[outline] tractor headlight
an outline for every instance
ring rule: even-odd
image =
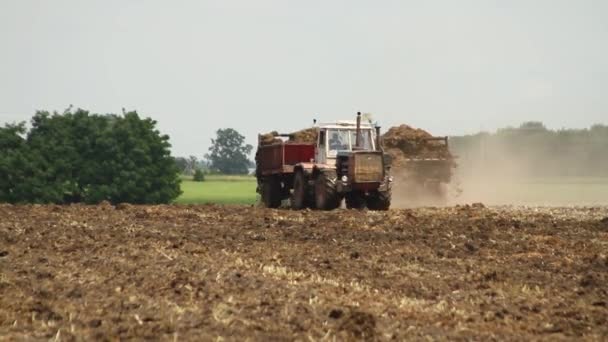
[[[342,176],[341,180],[343,180],[341,181],[345,183],[348,182],[348,178],[345,174],[344,176]]]

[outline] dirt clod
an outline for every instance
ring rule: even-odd
[[[465,242],[464,247],[470,252],[474,252],[478,250],[478,247],[473,244],[474,243],[469,242]]]
[[[338,319],[342,317],[343,315],[343,311],[339,309],[332,309],[329,314],[328,316],[333,319]]]
[[[90,321],[89,320],[88,326],[92,328],[96,328],[102,325],[102,321],[98,319],[94,319]]]
[[[126,203],[120,203],[115,206],[115,208],[118,210],[127,210],[133,207],[133,205]]]
[[[347,332],[351,334],[357,338],[361,338],[366,340],[371,339],[375,336],[376,332],[376,321],[375,317],[371,314],[366,312],[358,311],[353,311],[346,317],[340,327],[339,329]]]
[[[591,287],[597,285],[597,277],[592,274],[585,274],[580,281],[580,286],[585,287]]]

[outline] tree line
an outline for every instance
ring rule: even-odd
[[[526,122],[517,127],[512,127],[500,129],[493,133],[483,132],[471,135],[451,137],[450,142],[451,150],[457,157],[458,168],[460,173],[466,176],[473,176],[491,173],[496,175],[530,177],[608,177],[608,126],[599,124],[586,129],[566,129],[554,130],[548,129],[542,122]]]

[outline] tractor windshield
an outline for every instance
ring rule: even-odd
[[[335,129],[328,131],[328,145],[330,154],[334,154],[338,151],[347,151],[352,150],[356,143],[356,130],[347,130]],[[373,150],[371,131],[369,130],[361,130],[361,148],[365,150]]]
[[[330,130],[328,136],[328,140],[329,150],[331,151],[350,150],[350,138],[348,130]]]
[[[365,150],[372,150],[373,148],[372,144],[371,131],[369,130],[361,130],[360,143],[362,149]],[[356,131],[350,131],[351,133],[351,146],[354,148],[356,145]]]

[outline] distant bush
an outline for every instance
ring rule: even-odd
[[[202,170],[198,168],[197,168],[194,173],[193,176],[193,180],[196,182],[201,182],[205,181],[205,176]]]

